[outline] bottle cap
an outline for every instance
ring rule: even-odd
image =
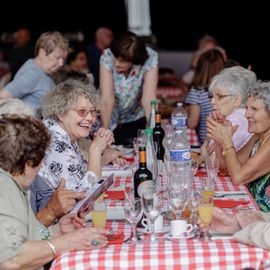
[[[153,134],[153,129],[149,128],[146,128],[146,134]]]
[[[156,100],[151,100],[151,105],[156,105]]]
[[[177,102],[177,106],[179,107],[183,105],[183,103],[181,102]]]

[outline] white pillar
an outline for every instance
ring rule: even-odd
[[[152,34],[151,30],[151,26],[150,9],[149,0],[126,0],[126,5],[128,21],[128,30],[131,31],[139,36],[149,36]]]

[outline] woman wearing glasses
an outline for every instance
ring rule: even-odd
[[[229,120],[233,126],[238,125],[237,129],[234,133],[232,139],[236,151],[239,151],[249,140],[252,136],[252,134],[248,132],[248,121],[245,115],[246,110],[245,107],[245,97],[248,90],[253,87],[256,82],[256,77],[255,73],[240,66],[234,66],[236,67],[227,68],[223,70],[217,75],[213,77],[209,86],[209,91],[212,98],[211,101],[213,109],[213,114],[208,118],[217,118],[221,121],[225,120]],[[226,163],[223,155],[222,154],[222,148],[216,143],[215,150],[219,157],[220,172],[226,172]]]
[[[245,184],[258,205],[261,211],[266,212],[270,212],[270,164],[269,160],[270,150],[270,82],[262,82],[258,81],[246,94],[247,99],[245,116],[248,122],[248,131],[254,134],[252,138],[249,141],[240,151],[236,152],[233,142],[233,133],[239,128],[236,124],[234,127],[230,121],[218,121],[218,119],[208,119],[207,126],[208,135],[221,145],[229,174],[232,180],[233,184],[241,185]]]
[[[105,149],[110,147],[114,140],[112,132],[103,128],[99,129],[88,149],[88,162],[83,159],[77,141],[78,139],[87,137],[92,125],[96,119],[97,113],[95,94],[95,89],[93,85],[84,83],[76,80],[69,79],[59,84],[50,92],[45,97],[42,104],[42,113],[44,117],[44,123],[50,131],[52,138],[50,146],[47,150],[40,170],[32,187],[32,204],[35,210],[39,210],[45,206],[52,195],[59,185],[62,177],[65,179],[65,188],[75,191],[81,191],[91,187],[101,173],[102,156]]]

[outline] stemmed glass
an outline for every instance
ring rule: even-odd
[[[216,156],[215,152],[211,153],[213,154],[207,156],[205,161],[207,173],[207,176],[214,181],[216,180],[219,168],[219,160]]]
[[[128,200],[127,198],[124,202],[124,210],[128,221],[131,225],[132,229],[132,237],[130,241],[131,244],[138,244],[138,239],[137,234],[136,227],[139,221],[142,217],[143,212],[142,209],[142,204],[141,199],[135,198],[132,200]]]
[[[128,201],[133,201],[134,199],[134,183],[132,182],[126,182],[125,185],[124,189],[125,199]]]
[[[204,241],[208,241],[211,240],[209,232],[209,225],[211,222],[212,218],[213,204],[213,200],[214,196],[206,196],[208,197],[202,196],[201,198],[201,202],[198,208],[199,214],[200,219],[204,226],[205,227],[203,232],[202,233],[202,238],[200,238]]]
[[[191,189],[189,193],[188,203],[188,207],[191,212],[190,218],[190,222],[194,225],[196,224],[193,224],[197,221],[198,209],[199,204],[200,206],[201,198],[201,190],[197,189],[193,188],[195,189]]]
[[[188,192],[187,189],[179,188],[170,188],[169,193],[169,202],[175,215],[176,219],[180,219],[184,209],[186,208],[188,196]]]
[[[144,212],[148,220],[150,220],[151,226],[151,236],[150,241],[152,242],[157,241],[156,234],[155,236],[154,223],[156,219],[157,219],[161,212],[161,199],[158,194],[157,195],[155,188],[152,186],[148,186],[143,192],[142,196],[143,206]]]
[[[195,159],[191,159],[191,169],[193,173],[193,176],[195,176],[198,170],[199,165],[197,160]]]

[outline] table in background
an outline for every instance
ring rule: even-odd
[[[128,244],[110,245],[104,248],[90,251],[84,251],[68,252],[60,254],[55,260],[51,266],[51,270],[99,269],[97,270],[126,269],[132,270],[151,269],[194,269],[198,270],[203,269],[228,269],[235,270],[251,267],[255,269],[259,269],[265,265],[270,264],[270,252],[263,249],[239,243],[231,239],[214,240],[210,242],[202,242],[196,239],[166,241],[160,238],[158,243],[151,243],[147,242],[134,246]],[[244,186],[234,186],[228,177],[219,177],[216,183],[216,190],[223,191],[241,191],[248,192]],[[121,221],[109,221],[107,225],[117,232],[124,232],[127,238],[130,234],[132,230],[127,222]],[[131,181],[131,177],[116,177],[115,182],[115,187],[123,186],[125,182]],[[259,209],[252,198],[247,208],[255,209]],[[108,205],[122,205],[122,201],[111,201]],[[200,179],[196,177],[197,182]]]

